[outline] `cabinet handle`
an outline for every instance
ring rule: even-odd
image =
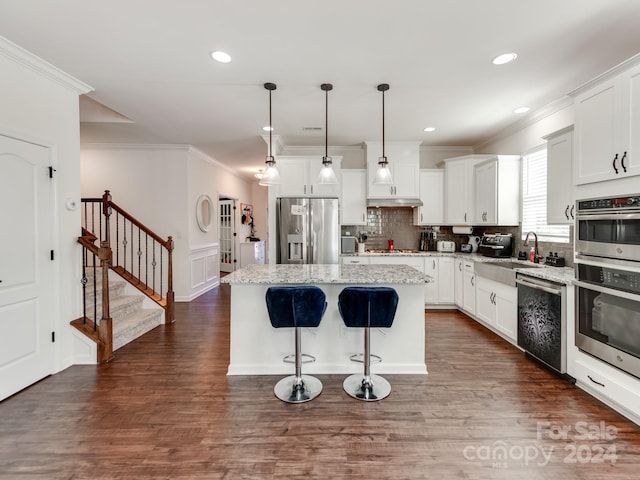
[[[616,166],[616,160],[618,159],[618,155],[617,152],[613,160],[612,165],[615,172],[617,174],[619,173],[618,168]]]
[[[436,263],[435,260],[431,261],[433,262],[433,269],[435,272],[436,267]]]
[[[494,292],[490,293],[490,301],[493,305],[494,304],[493,295],[493,293]]]
[[[465,213],[464,216],[464,220],[466,223],[467,219],[467,213]]]
[[[474,286],[475,286],[474,280],[474,276],[473,275],[470,279],[471,285]]]
[[[459,263],[459,271],[462,271],[462,263]]]
[[[363,223],[366,219],[366,214],[364,213],[363,212],[362,217]]]
[[[565,216],[568,221],[570,219],[569,215],[569,211],[570,205],[567,205],[565,211]]]
[[[623,172],[626,173],[627,171],[626,167],[624,163],[624,161],[627,155],[627,152],[625,151],[622,157],[620,162],[623,169]]]
[[[420,220],[422,223],[423,219],[423,213],[421,213],[420,216]]]
[[[575,219],[574,214],[575,205],[572,205],[570,211],[570,213],[571,219]]]
[[[311,194],[313,194],[313,185],[311,185],[310,188]]]
[[[605,387],[605,384],[602,383],[593,379],[590,375],[587,375],[589,379],[590,380],[594,383],[602,387]]]
[[[303,190],[305,195],[307,192],[307,186],[305,183],[304,188]]]

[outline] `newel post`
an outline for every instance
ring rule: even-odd
[[[100,339],[98,355],[98,362],[103,363],[112,360],[114,356],[113,351],[113,342],[112,319],[110,315],[109,285],[108,274],[112,259],[112,254],[108,241],[101,241],[98,251],[98,257],[101,263],[102,285],[102,318],[100,319],[98,331]]]
[[[166,244],[168,252],[168,290],[166,296],[165,325],[167,324],[175,322],[175,295],[173,289],[172,259],[172,254],[174,247],[174,243],[172,237],[173,236],[169,236]]]
[[[109,224],[110,216],[112,212],[111,203],[112,197],[109,190],[105,190],[105,191],[102,197],[102,214],[105,219],[105,237],[100,240],[107,240],[107,247],[110,247],[110,231]]]

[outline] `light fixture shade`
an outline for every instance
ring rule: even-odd
[[[391,173],[387,165],[386,159],[379,161],[378,165],[378,169],[376,170],[373,182],[376,185],[392,185],[392,178]]]
[[[338,180],[336,175],[332,166],[331,157],[323,157],[323,166],[320,171],[317,179],[317,183],[322,184],[328,185],[333,184],[338,184]]]
[[[275,166],[275,161],[273,165],[268,165],[264,172],[263,171],[262,176],[259,182],[259,185],[264,186],[279,185],[281,181],[279,172]]]

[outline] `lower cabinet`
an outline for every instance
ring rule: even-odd
[[[457,307],[461,309],[463,308],[463,297],[464,275],[464,262],[462,259],[456,258],[454,262],[454,302]]]
[[[341,257],[341,264],[368,264],[370,263],[370,259],[368,257],[350,256],[345,256]]]
[[[517,341],[517,288],[482,277],[476,277],[476,317],[483,322],[514,342]]]
[[[442,305],[449,306],[454,305],[454,258],[442,256],[428,256],[424,258],[424,273],[432,277],[434,280],[426,285],[425,294],[425,305],[437,308]]]
[[[463,260],[463,274],[462,297],[462,309],[467,313],[475,316],[476,310],[476,287],[474,267],[474,262],[470,260]]]

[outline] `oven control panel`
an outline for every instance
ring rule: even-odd
[[[610,198],[601,198],[578,201],[578,211],[599,210],[608,210],[626,208],[636,208],[640,207],[640,195],[629,196]]]
[[[578,264],[578,279],[588,283],[600,285],[611,288],[637,294],[640,293],[640,273],[607,267],[582,264]]]

